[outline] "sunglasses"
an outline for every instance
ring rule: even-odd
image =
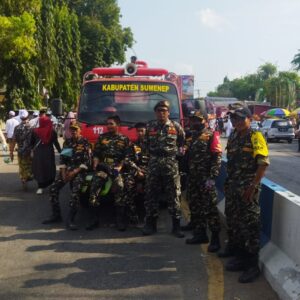
[[[112,126],[117,125],[115,123],[111,122],[107,122],[107,125],[111,125]]]
[[[168,112],[168,109],[158,109],[155,111],[162,112]]]

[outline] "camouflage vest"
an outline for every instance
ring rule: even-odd
[[[184,133],[182,127],[178,123],[169,120],[166,124],[162,125],[157,121],[149,122],[147,129],[147,141],[150,155],[157,156],[166,156],[175,157],[178,151],[178,147],[183,146],[184,140]]]

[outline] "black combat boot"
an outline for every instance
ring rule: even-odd
[[[243,273],[240,276],[238,280],[241,283],[249,283],[254,281],[260,274],[260,270],[258,264],[258,254],[251,254],[253,255],[248,255],[247,259],[246,266]]]
[[[120,231],[125,231],[127,227],[126,220],[125,210],[125,206],[117,206],[116,209],[116,221],[117,229]]]
[[[60,209],[58,208],[53,208],[52,211],[53,209],[52,215],[47,219],[42,222],[42,224],[51,224],[58,223],[62,222],[62,218],[61,216]]]
[[[180,219],[173,217],[172,220],[172,225],[173,223],[172,229],[172,233],[175,237],[182,238],[185,236],[181,231],[180,226]]]
[[[142,230],[143,234],[143,235],[148,236],[146,235],[151,235],[157,232],[157,227],[156,222],[157,224],[157,219],[153,217],[146,217],[145,225],[144,226]]]
[[[226,245],[223,251],[218,252],[218,257],[223,258],[231,257],[235,255],[234,247],[232,243],[229,241]]]
[[[73,209],[70,209],[67,220],[67,229],[74,231],[79,229],[78,228],[78,227],[74,221],[77,211]]]
[[[208,247],[208,252],[217,252],[219,250],[221,246],[220,245],[219,233],[218,231],[214,231],[213,233],[212,231],[210,243]]]
[[[90,231],[95,229],[99,227],[99,219],[100,211],[99,207],[92,207],[91,209],[90,207],[91,218],[91,222],[86,226],[86,230]]]
[[[194,230],[194,226],[191,220],[187,225],[183,226],[181,226],[181,230],[184,231],[190,231]]]
[[[235,257],[229,259],[225,265],[225,269],[228,271],[235,272],[240,271],[244,271],[247,265],[247,256],[244,250],[239,248],[236,248],[235,251]]]
[[[204,228],[196,230],[195,230],[192,238],[188,239],[186,239],[186,244],[204,244],[209,242],[208,235],[207,237],[206,229]]]

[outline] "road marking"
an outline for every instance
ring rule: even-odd
[[[211,254],[207,252],[207,244],[203,244],[205,245],[201,245],[202,252],[204,255],[204,262],[205,264],[208,277],[208,292],[207,299],[210,300],[220,300],[224,299],[224,282],[223,265],[221,261],[217,258],[216,254]]]
[[[217,258],[216,254],[208,253],[207,248],[207,244],[203,244],[205,245],[201,245],[202,252],[204,256],[204,261],[208,277],[208,295],[207,300],[220,300],[224,299],[224,282],[223,265],[221,261]],[[189,206],[186,199],[186,195],[184,192],[181,196],[181,206],[184,218],[187,223],[190,221],[190,213]]]

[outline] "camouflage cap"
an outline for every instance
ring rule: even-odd
[[[139,128],[146,128],[147,126],[147,124],[142,122],[139,122],[135,124],[134,127],[134,128],[138,129]]]
[[[229,114],[232,116],[237,116],[241,118],[248,118],[252,117],[252,114],[250,110],[246,107],[240,107],[230,111]]]
[[[163,107],[168,109],[168,111],[170,107],[170,103],[166,100],[162,100],[164,101],[160,101],[154,106],[154,110],[155,112],[158,108]]]
[[[239,108],[243,108],[244,106],[243,104],[239,102],[234,102],[236,103],[230,103],[228,106],[229,111],[234,111],[234,110]]]
[[[190,110],[189,118],[193,119],[193,118],[201,120],[206,119],[206,116],[201,113],[201,111],[197,110],[192,110],[191,112]]]
[[[69,128],[72,130],[77,130],[81,128],[79,124],[77,123],[74,123],[70,124]]]

